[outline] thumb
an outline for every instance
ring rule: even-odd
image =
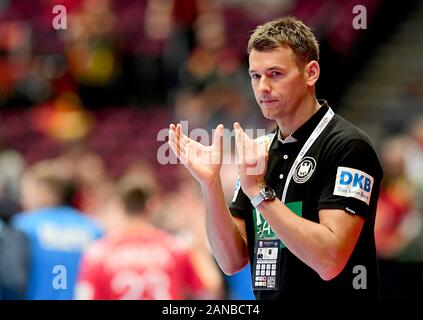
[[[235,139],[240,141],[245,138],[246,135],[243,129],[239,123],[237,122],[235,122],[233,126],[234,127],[235,135]]]

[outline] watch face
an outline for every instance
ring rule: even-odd
[[[276,196],[275,191],[269,187],[268,186],[264,186],[262,190],[262,193],[266,200],[267,199],[274,199]]]

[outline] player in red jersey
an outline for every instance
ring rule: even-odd
[[[84,255],[81,263],[76,295],[77,299],[125,300],[140,299],[154,300],[159,299],[167,300],[176,299],[208,299],[213,298],[198,275],[190,259],[188,248],[170,234],[155,227],[149,222],[148,193],[141,187],[131,184],[121,188],[118,201],[127,220],[126,227],[117,232],[107,236],[90,246]]]

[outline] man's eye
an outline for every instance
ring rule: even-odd
[[[277,71],[272,71],[271,74],[272,78],[273,77],[281,76],[283,74],[281,72]]]
[[[254,79],[260,79],[260,75],[258,74],[251,74],[251,78]]]

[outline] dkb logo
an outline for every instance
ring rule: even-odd
[[[333,194],[346,197],[353,197],[366,203],[369,204],[374,178],[361,170],[345,167],[338,167],[335,186]]]
[[[342,171],[341,174],[340,180],[340,184],[346,186],[351,184],[352,182],[352,187],[357,187],[364,190],[364,191],[369,192],[371,186],[371,182],[369,178],[363,175],[356,173],[353,175],[351,172],[347,171]]]

